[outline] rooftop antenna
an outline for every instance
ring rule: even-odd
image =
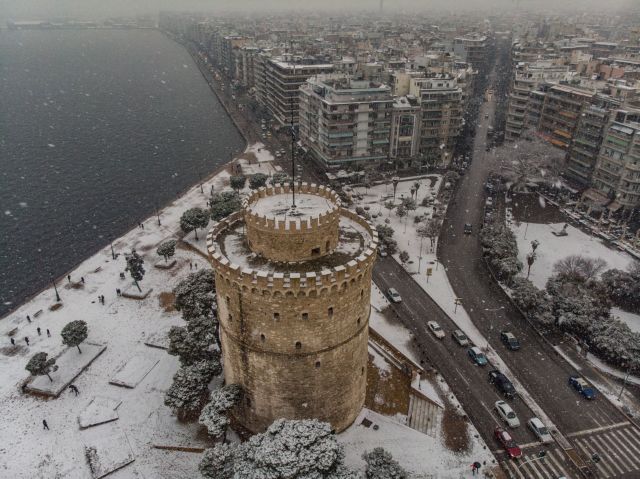
[[[291,183],[292,199],[292,208],[296,208],[295,199],[295,140],[294,117],[294,98],[295,97],[291,96],[291,117],[290,122],[291,144],[291,159],[292,177]]]

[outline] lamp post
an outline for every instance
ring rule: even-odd
[[[617,397],[618,400],[620,400],[623,393],[625,389],[628,378],[629,377],[631,368],[629,364],[627,364],[627,369],[623,382],[622,386],[619,393]],[[628,358],[624,358],[622,359],[626,359]]]
[[[56,286],[55,281],[52,274],[50,272],[50,277],[52,285],[53,285],[56,297],[56,302],[61,302],[61,299]]]
[[[112,259],[115,260],[116,258],[116,256],[113,245],[113,242],[111,242],[110,247],[111,245],[111,249]]]
[[[161,224],[159,213],[158,207],[157,206],[157,202],[154,207],[155,207],[155,214],[156,212],[158,226],[162,225]]]

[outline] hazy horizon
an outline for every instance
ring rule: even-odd
[[[227,12],[253,12],[260,13],[271,12],[276,13],[288,10],[299,11],[377,11],[379,7],[379,0],[353,0],[349,2],[342,0],[324,0],[321,5],[315,2],[284,0],[237,0],[233,2],[209,0],[107,0],[0,0],[0,17],[7,19],[36,19],[58,17],[87,18],[97,18],[111,16],[126,16],[144,14],[157,14],[160,10],[194,11],[218,13]],[[433,11],[438,13],[475,12],[489,14],[511,11],[537,11],[550,14],[570,11],[577,13],[603,9],[603,2],[599,0],[567,0],[560,5],[555,0],[462,0],[454,4],[446,0],[385,0],[384,9],[386,13],[396,13],[422,11]],[[614,13],[638,6],[636,0],[607,0],[606,11]]]

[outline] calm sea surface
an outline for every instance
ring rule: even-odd
[[[49,275],[60,275],[153,212],[154,204],[165,205],[183,190],[214,170],[244,146],[243,141],[185,50],[156,31],[112,30],[55,31],[0,31],[0,317],[49,282]]]

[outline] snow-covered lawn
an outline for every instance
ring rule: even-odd
[[[600,258],[607,262],[606,269],[615,268],[625,270],[634,259],[627,253],[612,249],[605,245],[601,239],[587,234],[569,224],[567,228],[567,236],[557,237],[553,233],[562,231],[564,223],[556,224],[518,223],[509,221],[509,225],[516,236],[518,245],[519,258],[526,266],[526,256],[531,250],[531,241],[536,240],[540,243],[536,251],[536,260],[532,266],[529,279],[539,288],[544,288],[549,277],[553,275],[553,265],[559,260],[567,256],[576,254],[594,258]],[[525,267],[521,275],[526,276],[527,272]]]
[[[544,289],[547,281],[553,274],[553,267],[556,262],[570,255],[577,254],[596,259],[603,259],[606,263],[605,269],[615,269],[625,270],[635,260],[629,254],[609,247],[600,238],[589,235],[579,229],[569,225],[566,230],[569,235],[558,237],[552,233],[562,231],[564,223],[556,224],[519,223],[508,221],[510,227],[516,236],[518,247],[518,256],[525,266],[520,275],[526,277],[527,271],[526,255],[531,251],[531,241],[536,240],[540,243],[536,250],[536,260],[532,266],[529,279],[539,288]],[[634,331],[640,332],[640,315],[626,312],[616,308],[611,308],[612,315],[624,322]]]

